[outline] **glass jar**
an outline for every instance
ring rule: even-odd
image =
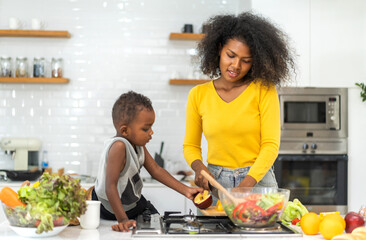
[[[11,77],[12,75],[12,61],[11,57],[6,56],[2,56],[0,59],[0,69],[1,69],[0,73],[0,77]]]
[[[51,76],[55,78],[62,78],[63,74],[63,59],[61,58],[52,58],[51,65]]]
[[[16,60],[16,77],[28,77],[28,61],[26,57],[17,57]]]
[[[33,77],[45,77],[45,59],[43,58],[34,58],[33,61]]]

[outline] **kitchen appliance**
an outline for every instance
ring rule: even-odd
[[[280,188],[285,188],[290,190],[290,200],[297,198],[311,211],[318,213],[324,211],[338,211],[342,214],[347,214],[347,188],[348,178],[347,171],[348,167],[347,142],[348,133],[347,128],[347,104],[348,92],[346,88],[283,88],[278,91],[281,111],[281,142],[278,157],[274,164],[274,168],[277,181]]]
[[[241,228],[234,225],[227,216],[196,216],[191,213],[187,215],[180,215],[180,212],[165,212],[163,217],[157,214],[149,214],[149,211],[145,211],[144,214],[137,216],[137,227],[132,232],[132,237],[135,238],[148,238],[146,239],[169,237],[180,238],[187,238],[191,237],[196,238],[212,238],[217,237],[224,238],[228,238],[259,237],[277,238],[292,237],[302,237],[302,234],[294,229],[277,222],[274,227],[266,228]]]
[[[12,154],[12,158],[14,161],[14,170],[18,170],[27,171],[28,169],[37,168],[39,167],[39,151],[41,147],[41,142],[39,139],[31,138],[2,138],[0,142],[0,148],[9,154]]]
[[[347,122],[347,97],[348,93],[347,88],[321,88],[307,87],[303,88],[289,87],[278,89],[281,112],[281,136],[287,138],[340,138],[347,138],[348,133]]]

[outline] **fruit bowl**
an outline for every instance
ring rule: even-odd
[[[253,188],[231,188],[226,190],[235,198],[235,202],[221,191],[219,191],[219,198],[227,215],[236,226],[251,228],[260,228],[273,226],[279,218],[289,199],[290,191],[286,189],[263,187],[257,187]]]
[[[8,206],[2,202],[1,203],[4,215],[8,221],[11,229],[21,236],[32,237],[48,237],[56,235],[66,228],[68,224],[64,219],[64,217],[50,215],[54,220],[52,221],[53,225],[53,229],[49,231],[44,231],[41,233],[37,233],[37,228],[40,224],[40,220],[35,217],[31,210],[26,207],[20,206],[16,207],[12,207]]]

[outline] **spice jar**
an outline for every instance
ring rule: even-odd
[[[17,57],[16,60],[16,77],[27,77],[28,75],[28,61],[26,57]]]
[[[52,58],[51,65],[51,76],[57,78],[62,78],[63,74],[63,68],[62,70],[63,64],[63,59],[61,58]]]
[[[0,77],[11,77],[12,75],[12,61],[11,57],[6,56],[2,56],[0,59],[0,69],[1,69],[0,73]]]
[[[34,58],[33,63],[33,77],[45,77],[45,59],[43,58]]]

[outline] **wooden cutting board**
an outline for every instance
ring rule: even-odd
[[[226,216],[226,215],[225,211],[218,211],[214,208],[217,206],[210,206],[209,208],[205,209],[199,209],[202,213],[203,215],[208,216]]]

